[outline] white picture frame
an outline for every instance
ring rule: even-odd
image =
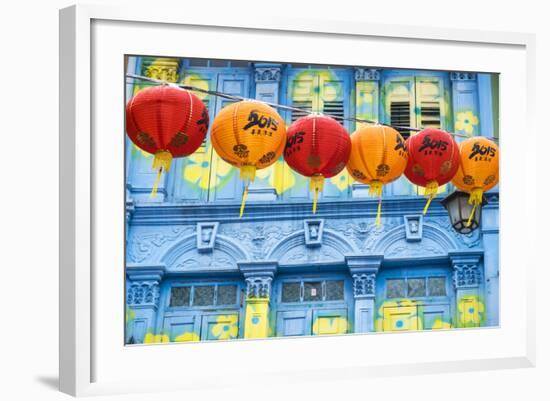
[[[275,377],[291,382],[351,378],[355,380],[389,374],[448,372],[534,366],[535,355],[534,324],[534,276],[530,274],[537,264],[535,248],[535,202],[513,187],[536,188],[534,176],[527,174],[527,156],[534,163],[534,156],[505,150],[517,148],[523,139],[535,144],[536,134],[532,126],[534,105],[534,35],[524,34],[375,24],[295,18],[253,19],[245,11],[231,16],[177,11],[159,8],[118,8],[106,6],[78,5],[60,11],[60,390],[73,395],[87,395],[143,391],[188,390],[234,385],[235,375],[248,375],[248,381],[267,383]],[[123,169],[122,136],[98,134],[108,132],[123,132],[123,54],[151,54],[199,57],[208,56],[221,58],[288,59],[299,61],[299,57],[318,63],[334,62],[334,57],[341,57],[339,64],[366,65],[359,46],[375,49],[392,47],[404,53],[407,67],[450,70],[500,72],[502,77],[501,104],[501,203],[502,207],[501,224],[501,327],[487,329],[380,335],[365,334],[323,338],[251,340],[221,343],[169,344],[146,347],[125,347],[122,335],[124,313],[123,290],[123,241],[124,189],[118,189]],[[183,356],[195,366],[184,376],[179,373],[141,372],[137,366],[176,366]],[[222,48],[184,46],[181,40],[158,40],[183,34],[209,43],[222,33],[226,36]],[[208,363],[217,355],[242,360],[227,374]],[[406,53],[419,46],[429,46],[439,51],[436,60],[414,59]],[[381,50],[369,58],[371,64],[402,68]],[[511,101],[506,95],[512,92],[525,106],[510,119],[506,114]],[[285,354],[301,353],[309,357],[285,369]],[[304,46],[298,51],[274,45],[280,39]],[[313,52],[321,39],[332,54]],[[516,256],[513,244],[527,250],[526,260]],[[246,365],[253,354],[256,361],[270,360],[269,364]],[[273,48],[253,50],[254,43],[269,43]],[[467,54],[471,57],[453,61],[448,50],[460,55]],[[349,357],[342,357],[342,349],[354,350]],[[524,235],[515,237],[512,232],[520,227]],[[523,129],[521,138],[509,134]],[[326,353],[321,359],[316,352],[321,349]],[[376,349],[391,349],[386,355]],[[444,346],[451,343],[457,346],[453,349]],[[410,352],[411,343],[418,349]]]

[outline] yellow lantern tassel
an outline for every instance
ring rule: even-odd
[[[470,194],[470,195],[468,203],[474,205],[474,207],[473,207],[466,225],[466,227],[470,227],[476,208],[481,205],[483,198],[483,189],[481,188],[474,188]]]
[[[370,182],[369,187],[369,193],[367,193],[371,196],[381,197],[382,195],[383,187],[383,183],[378,180],[374,180]]]
[[[310,177],[310,191],[314,191],[313,213],[314,214],[316,214],[317,207],[318,193],[322,191],[323,191],[324,185],[324,179],[323,175],[319,174],[316,174]]]
[[[163,171],[169,172],[171,164],[172,158],[172,154],[168,151],[160,151],[155,153],[152,166],[153,170],[157,170],[157,176],[154,183],[150,196],[151,198],[155,198],[157,194],[158,187],[160,183],[161,176]]]
[[[425,188],[425,196],[429,198],[428,199],[424,209],[423,212],[424,216],[426,214],[430,204],[433,199],[437,194],[438,189],[439,185],[437,181],[435,180],[431,180],[433,181],[428,182]]]
[[[379,199],[377,210],[376,223],[377,226],[380,226],[381,222],[381,210],[382,200],[383,184],[381,181],[377,180],[373,180],[369,185],[369,195],[378,197]]]
[[[245,181],[245,188],[243,193],[241,205],[240,210],[239,218],[242,218],[247,197],[249,184],[254,181],[255,177],[256,169],[256,165],[245,165],[240,168],[240,178]]]
[[[239,218],[242,218],[244,211],[244,209],[248,192],[248,185],[246,185],[243,193],[241,205],[240,210]]]
[[[382,198],[380,197],[379,199],[377,211],[376,224],[378,226],[382,225],[381,224],[381,212]]]

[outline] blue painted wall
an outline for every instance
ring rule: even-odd
[[[156,174],[151,168],[152,158],[127,140],[127,253],[126,257],[127,295],[127,322],[126,339],[128,343],[211,340],[250,337],[251,327],[266,318],[267,336],[330,334],[356,332],[421,330],[498,325],[498,232],[498,189],[489,192],[480,230],[466,236],[452,231],[445,209],[434,201],[427,215],[420,216],[425,202],[421,190],[403,178],[385,188],[380,228],[374,224],[377,201],[366,197],[368,187],[353,182],[345,172],[327,181],[315,217],[311,212],[311,198],[306,179],[292,172],[281,159],[270,168],[260,171],[251,189],[243,219],[237,218],[243,187],[236,170],[218,158],[208,140],[189,158],[175,160],[169,175],[163,177],[157,198],[148,197]],[[365,118],[417,127],[436,126],[466,135],[498,136],[498,77],[488,74],[372,69],[142,57],[130,57],[127,71],[263,100],[299,106],[339,116]],[[210,96],[202,96],[213,118],[228,101]],[[127,100],[144,84],[127,84]],[[301,115],[280,112],[288,124]],[[453,189],[450,185],[441,188],[440,198]],[[352,133],[357,124],[345,121],[346,128]],[[258,299],[265,301],[266,309],[256,309]]]

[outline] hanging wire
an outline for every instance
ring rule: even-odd
[[[148,77],[130,73],[126,73],[126,77],[142,81],[146,81],[160,85],[166,85],[175,86],[187,90],[206,94],[236,101],[251,100],[258,101],[275,108],[289,111],[293,111],[310,114],[315,112],[311,109],[301,108],[264,101],[263,100],[251,99],[236,95],[231,95],[218,91],[205,89],[189,85],[179,83],[175,83]],[[386,126],[394,129],[419,132],[423,129],[389,124],[367,119],[351,117],[344,117],[331,115],[332,118],[343,121],[350,121],[369,124]],[[448,132],[450,135],[463,138],[471,138],[471,136],[456,133]],[[498,142],[498,138],[492,137],[485,137],[495,141]],[[134,83],[132,80],[126,83]]]

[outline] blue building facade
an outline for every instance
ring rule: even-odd
[[[425,202],[421,188],[412,185],[404,177],[384,188],[381,225],[375,225],[377,200],[367,197],[368,186],[354,182],[346,171],[326,181],[315,216],[312,212],[312,198],[307,179],[293,172],[281,159],[268,169],[261,170],[251,186],[244,216],[238,219],[243,186],[236,170],[216,156],[208,138],[192,156],[174,160],[171,171],[162,177],[156,198],[149,197],[157,173],[151,169],[152,157],[126,140],[126,219],[127,223],[126,264],[126,343],[146,343],[415,330],[494,326],[499,325],[499,200],[498,187],[486,194],[488,204],[483,208],[481,228],[466,236],[453,231],[446,210],[435,200],[426,215],[421,215]],[[340,117],[355,117],[410,127],[437,127],[468,136],[498,137],[498,76],[492,74],[388,69],[175,58],[128,57],[127,72],[261,100],[304,108]],[[200,94],[213,119],[228,99]],[[304,113],[278,110],[288,125]],[[127,100],[144,84],[138,81],[127,85]],[[439,200],[455,188],[449,185],[440,188]],[[359,124],[345,120],[344,125],[351,134]],[[401,130],[404,137],[413,133]]]

